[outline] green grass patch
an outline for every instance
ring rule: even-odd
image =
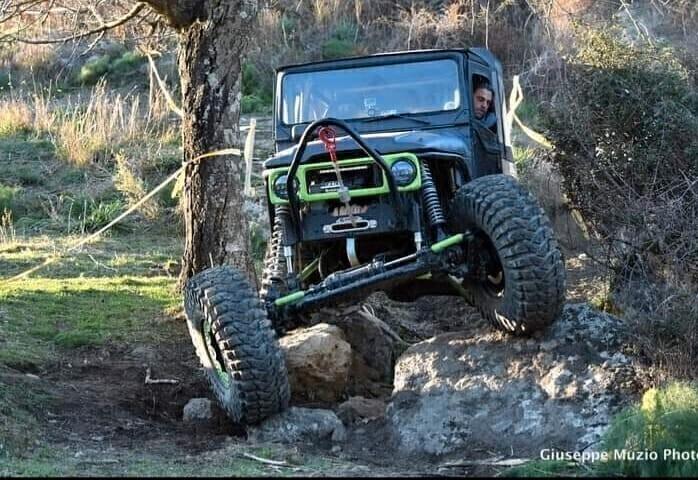
[[[224,448],[205,455],[180,456],[174,457],[156,454],[151,452],[116,450],[109,454],[87,455],[75,457],[74,451],[64,451],[54,448],[45,447],[37,450],[30,457],[20,458],[9,458],[0,465],[0,476],[34,476],[38,477],[53,476],[136,476],[191,477],[210,476],[243,477],[317,475],[332,469],[333,465],[331,461],[321,457],[303,458],[301,465],[290,463],[291,468],[275,469],[256,461],[246,458],[235,448]],[[264,457],[283,460],[287,455],[282,447],[262,449],[268,454]],[[255,455],[261,455],[260,449],[244,449]]]
[[[175,307],[181,300],[174,290],[174,279],[166,277],[135,277],[127,276],[112,278],[89,277],[57,280],[42,278],[17,281],[0,287],[0,303],[9,321],[4,327],[7,344],[0,352],[0,362],[12,366],[32,362],[40,362],[49,357],[56,347],[72,348],[85,345],[100,345],[108,340],[125,341],[130,338],[156,340],[158,336],[154,322],[168,309]]]
[[[150,235],[114,236],[89,246],[46,267],[27,279],[0,283],[0,337],[4,340],[0,349],[0,363],[20,369],[42,364],[62,349],[86,345],[101,345],[108,341],[126,341],[133,338],[156,341],[162,335],[157,326],[165,312],[176,310],[181,304],[180,294],[175,290],[176,279],[167,268],[179,258],[180,245],[176,238],[166,237],[159,231]],[[41,263],[58,251],[63,251],[76,242],[76,237],[65,237],[58,241],[45,236],[31,239],[18,239],[15,243],[0,245],[0,271],[8,278]]]
[[[514,467],[506,471],[506,477],[548,477],[581,476],[589,472],[584,470],[577,464],[573,462],[550,460],[535,460],[520,466]]]
[[[52,397],[43,390],[39,380],[30,378],[24,375],[11,373],[0,367],[0,465],[3,459],[10,456],[22,455],[27,449],[32,448],[40,426],[37,417],[37,411],[45,409],[52,404]],[[2,468],[0,467],[0,476],[3,476]]]

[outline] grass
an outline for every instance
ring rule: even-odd
[[[49,407],[54,399],[47,394],[37,380],[24,376],[10,376],[4,373],[4,369],[0,366],[0,409],[0,459],[21,454],[32,446],[40,428],[36,413],[40,410]],[[0,468],[0,476],[4,476],[1,467]]]
[[[35,277],[13,282],[0,282],[0,303],[5,321],[2,326],[4,345],[0,352],[0,363],[22,369],[29,365],[41,365],[57,355],[60,348],[71,348],[84,345],[100,345],[108,340],[123,341],[136,336],[145,340],[157,340],[159,334],[155,323],[167,310],[176,308],[182,300],[174,289],[175,279],[167,274],[166,266],[176,259],[179,247],[172,241],[141,236],[115,236],[85,249],[77,255],[67,257],[37,273]],[[70,237],[57,241],[44,237],[0,246],[0,269],[4,275],[15,275],[38,264],[58,250],[63,250],[75,239]]]
[[[0,476],[136,476],[196,477],[205,476],[244,477],[275,476],[296,476],[331,471],[332,467],[341,466],[328,459],[313,456],[299,458],[287,447],[279,445],[262,448],[241,448],[236,445],[202,455],[197,455],[175,458],[169,458],[150,452],[138,452],[117,450],[106,458],[101,457],[95,458],[89,454],[75,456],[76,452],[47,447],[41,449],[29,458],[13,458],[0,465]],[[266,458],[286,460],[290,468],[273,468],[243,456],[243,452]]]
[[[525,477],[556,476],[596,476],[664,478],[671,477],[696,477],[698,473],[698,461],[679,457],[682,453],[698,452],[698,439],[695,434],[698,429],[698,387],[694,384],[675,382],[660,388],[652,388],[646,391],[639,402],[616,415],[602,440],[598,455],[605,454],[605,458],[584,464],[555,460],[535,460],[508,470],[507,476]],[[644,452],[644,458],[637,456],[636,452]]]
[[[505,472],[507,477],[554,477],[577,476],[583,476],[587,471],[583,470],[579,465],[573,462],[550,460],[534,460],[523,465],[512,468]]]
[[[36,419],[50,401],[39,382],[21,372],[42,372],[65,353],[78,347],[103,345],[108,342],[125,344],[136,338],[144,342],[157,343],[172,336],[171,329],[161,327],[170,314],[180,309],[181,299],[175,288],[176,278],[167,274],[166,266],[179,258],[180,247],[175,235],[158,232],[148,234],[142,232],[138,235],[110,237],[61,260],[27,279],[11,282],[0,281],[0,445],[0,459],[4,455],[10,459],[0,463],[0,474],[55,475],[81,471],[60,463],[60,456],[20,459],[16,456],[34,447],[43,427]],[[40,237],[19,237],[0,245],[0,270],[5,278],[38,264],[57,250],[63,250],[75,241],[77,237]]]

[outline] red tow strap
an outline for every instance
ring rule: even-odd
[[[329,153],[331,161],[337,163],[336,148],[336,134],[335,130],[330,127],[323,127],[319,129],[318,134],[319,139],[323,142],[326,150]]]
[[[326,126],[327,127],[321,127],[318,131],[318,136],[324,145],[332,161],[338,184],[338,193],[340,201],[345,205],[348,217],[350,220],[353,226],[356,226],[356,219],[351,210],[350,201],[350,195],[346,186],[344,185],[337,159],[336,150],[336,133],[334,129]]]

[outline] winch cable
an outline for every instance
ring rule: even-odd
[[[348,189],[344,184],[338,162],[336,152],[336,133],[334,129],[330,127],[321,127],[318,132],[318,137],[323,143],[325,148],[329,155],[337,178],[339,199],[345,206],[353,227],[357,226],[356,218],[351,210],[350,201],[350,195]]]

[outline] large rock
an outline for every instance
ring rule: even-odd
[[[399,358],[396,368],[393,394],[386,415],[392,438],[401,452],[408,454],[441,455],[462,450],[465,446],[477,444],[488,450],[515,456],[537,456],[541,448],[580,449],[595,443],[626,396],[621,390],[632,386],[627,379],[635,376],[631,360],[620,352],[619,321],[614,317],[595,311],[586,304],[566,305],[563,316],[537,338],[516,338],[487,327],[471,332],[447,333],[412,346]]]
[[[280,339],[280,344],[285,356],[293,400],[310,401],[335,402],[339,400],[345,391],[352,361],[352,352],[350,344],[345,341],[343,331],[335,326],[322,323],[310,327],[293,330]]]
[[[347,341],[357,355],[361,357],[358,361],[371,369],[371,380],[390,381],[393,377],[395,363],[400,354],[407,348],[408,344],[401,339],[386,323],[367,310],[355,307],[341,310],[323,309],[315,316],[324,322],[332,324],[341,328]]]
[[[207,422],[213,419],[213,411],[212,402],[206,398],[191,398],[183,408],[183,422],[188,423],[196,423]]]
[[[383,418],[385,413],[386,404],[382,400],[365,398],[360,396],[353,396],[341,404],[337,409],[337,415],[342,420],[345,425],[351,425],[359,421],[368,421]]]
[[[248,428],[248,439],[254,442],[270,442],[287,443],[308,442],[312,443],[329,440],[336,442],[342,442],[346,440],[346,429],[335,413],[329,410],[292,407],[277,415],[266,420],[259,425]]]

